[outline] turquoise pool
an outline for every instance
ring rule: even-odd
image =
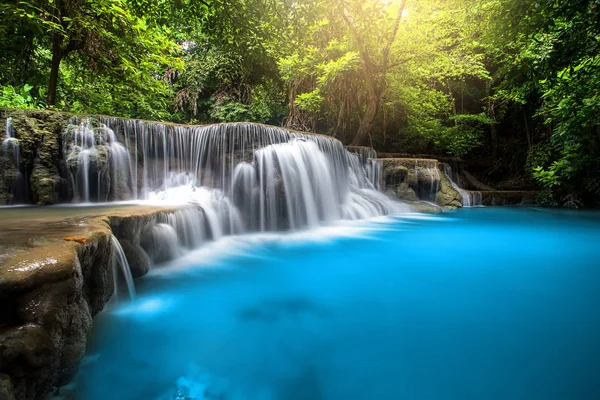
[[[156,269],[137,282],[138,297],[134,302],[114,305],[97,317],[88,354],[70,390],[80,399],[91,400],[121,399],[194,400],[198,399],[281,400],[414,399],[425,400],[600,399],[600,213],[557,211],[523,208],[475,208],[434,216],[408,216],[356,223],[291,234],[230,237],[211,244],[175,262]]]

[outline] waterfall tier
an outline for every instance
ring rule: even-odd
[[[82,202],[146,200],[174,203],[189,203],[197,205],[204,230],[197,233],[202,237],[218,237],[222,235],[252,231],[268,231],[305,228],[341,219],[357,219],[384,215],[401,210],[401,206],[380,193],[381,165],[374,154],[348,152],[339,141],[328,136],[301,133],[264,125],[248,123],[223,124],[204,126],[183,126],[113,118],[98,118],[98,120],[83,119],[70,124],[64,135],[63,145],[75,201]],[[166,228],[157,226],[164,233]]]

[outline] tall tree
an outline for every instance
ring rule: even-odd
[[[352,141],[352,145],[361,145],[373,130],[380,107],[381,97],[387,87],[387,75],[390,65],[390,50],[395,39],[407,4],[407,0],[402,0],[392,20],[390,17],[392,5],[385,5],[378,0],[366,1],[360,1],[341,1],[341,14],[353,37],[361,59],[362,71],[368,92],[364,113],[361,117],[360,125]]]

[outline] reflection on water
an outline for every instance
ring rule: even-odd
[[[528,209],[471,209],[428,219],[406,218],[367,224],[364,230],[342,226],[340,235],[306,232],[288,237],[284,235],[241,236],[210,245],[137,281],[138,300],[102,313],[97,319],[89,350],[90,357],[75,381],[75,398],[90,400],[119,399],[240,399],[249,400],[448,399],[600,399],[600,260],[600,214],[539,211]]]

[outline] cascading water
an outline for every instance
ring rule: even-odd
[[[135,299],[136,293],[133,278],[130,267],[123,249],[120,243],[116,237],[113,234],[111,237],[112,255],[113,277],[114,280],[115,294],[118,294],[118,288],[119,276],[122,275],[126,285],[127,290],[131,300]]]
[[[6,119],[5,138],[2,143],[2,148],[4,153],[12,157],[16,167],[18,171],[20,167],[20,150],[19,141],[14,136],[14,129],[12,125],[12,118],[10,117]]]
[[[25,178],[24,172],[21,166],[21,153],[20,142],[15,136],[12,117],[8,117],[6,120],[5,133],[5,137],[2,142],[2,153],[12,161],[16,171],[16,175],[14,178],[14,189],[13,193],[14,197],[13,201],[19,202],[28,197],[27,194],[27,181]]]
[[[65,154],[67,154],[67,163],[71,172],[71,183],[74,190],[76,201],[83,202],[133,199],[132,191],[133,187],[131,178],[133,165],[130,158],[129,152],[117,139],[113,131],[105,126],[93,127],[90,120],[83,120],[80,124],[70,126],[67,130],[65,144]]]
[[[298,133],[274,127],[248,123],[224,124],[205,126],[183,126],[110,118],[100,118],[100,123],[85,119],[69,126],[65,134],[64,147],[76,201],[144,200],[166,204],[186,204],[175,212],[160,214],[143,232],[140,244],[154,264],[178,257],[210,240],[215,240],[223,236],[248,232],[289,230],[313,227],[341,219],[360,219],[407,211],[406,207],[389,199],[377,190],[380,186],[382,167],[375,154],[348,153],[341,142],[327,136]]]
[[[428,159],[414,159],[414,175],[411,180],[409,176],[410,181],[414,182],[415,190],[417,195],[420,200],[435,203],[436,199],[436,195],[440,188],[440,173],[437,161]]]
[[[195,203],[202,211],[202,217],[210,228],[208,235],[214,238],[225,234],[252,231],[267,231],[310,227],[341,218],[365,218],[397,211],[399,206],[378,193],[381,177],[381,165],[372,155],[367,157],[346,151],[341,142],[326,136],[297,133],[274,127],[245,123],[204,126],[178,126],[131,120],[100,118],[102,126],[93,127],[88,119],[67,129],[65,144],[76,199],[83,202],[134,199]],[[116,139],[121,136],[123,145]]]
[[[442,165],[444,169],[444,173],[450,182],[453,188],[460,194],[463,207],[469,207],[478,206],[482,205],[482,193],[477,191],[470,191],[460,188],[455,182],[453,178],[453,172],[451,166],[447,164]]]
[[[376,190],[381,190],[382,179],[383,175],[383,166],[380,160],[377,160],[377,153],[374,149],[367,147],[350,147],[349,149],[358,156],[357,158],[351,157],[351,162],[357,162],[361,164],[361,166],[353,169],[358,170],[364,168],[367,179],[372,183]]]

